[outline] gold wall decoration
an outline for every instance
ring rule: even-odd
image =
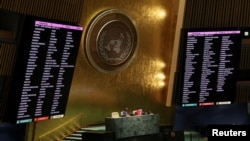
[[[104,118],[114,111],[119,111],[125,107],[132,109],[140,107],[147,111],[149,110],[160,114],[161,123],[170,124],[173,120],[173,113],[174,108],[165,106],[166,98],[166,93],[168,89],[168,76],[171,63],[172,47],[174,38],[178,7],[179,6],[178,1],[174,0],[169,1],[163,0],[149,0],[139,1],[131,0],[125,1],[107,0],[85,0],[82,16],[80,24],[85,28],[83,35],[84,38],[79,51],[76,67],[67,109],[67,113],[68,117],[73,116],[73,111],[83,112],[84,113],[87,125],[99,123],[102,123]],[[118,71],[106,71],[105,73],[98,71],[90,64],[89,59],[86,54],[86,36],[90,36],[88,34],[89,27],[99,14],[109,9],[117,9],[130,16],[137,30],[137,46],[136,51],[127,68]]]
[[[134,22],[133,22],[132,18],[123,12],[117,9],[110,9],[104,11],[97,15],[91,23],[88,29],[85,42],[86,50],[86,54],[90,63],[93,67],[99,71],[106,73],[115,72],[123,70],[128,67],[132,60],[136,52],[137,46],[137,33]]]
[[[26,141],[57,141],[61,140],[70,133],[79,128],[85,126],[104,122],[105,117],[110,116],[110,112],[119,111],[127,107],[131,110],[141,107],[145,111],[151,111],[159,114],[161,123],[167,125],[172,125],[174,118],[174,107],[166,107],[166,93],[169,87],[169,70],[170,70],[177,17],[179,0],[125,0],[121,1],[113,0],[62,0],[58,1],[44,0],[2,0],[0,7],[6,9],[30,15],[78,23],[84,27],[84,31],[81,45],[78,54],[77,61],[66,111],[66,116],[63,118],[31,123],[27,124]],[[116,14],[130,16],[137,32],[136,50],[128,65],[117,72],[119,69],[105,71],[106,73],[99,72],[90,64],[85,53],[87,48],[84,42],[86,42],[87,31],[95,17],[107,9],[118,9],[124,13]],[[1,45],[1,52],[4,49],[10,49],[8,44],[5,43]],[[106,75],[107,71],[112,74]],[[10,69],[5,68],[4,72]]]

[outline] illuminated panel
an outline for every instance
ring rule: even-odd
[[[190,106],[210,106],[222,104],[231,104],[234,99],[236,91],[236,74],[239,58],[239,53],[241,42],[241,30],[219,30],[212,29],[208,30],[185,30],[184,52],[184,56],[183,81],[181,95],[181,105],[185,107]]]
[[[40,19],[35,17],[27,16],[24,22],[24,27],[22,30],[22,35],[18,51],[15,69],[14,68],[13,79],[11,82],[7,104],[4,117],[4,121],[8,121],[17,123],[23,123],[60,118],[64,118],[68,98],[72,80],[83,28],[74,24],[70,23],[49,20],[47,19]]]

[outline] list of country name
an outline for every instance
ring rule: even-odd
[[[235,65],[229,62],[234,62],[234,50],[237,46],[234,41],[234,38],[230,38],[235,35],[239,35],[240,31],[231,31],[233,32],[227,31],[229,32],[213,32],[215,33],[210,32],[210,34],[205,33],[203,34],[198,32],[190,34],[187,38],[186,45],[186,51],[184,79],[183,91],[182,96],[182,103],[195,103],[213,101],[213,96],[211,94],[219,93],[224,91],[224,87],[228,80],[233,74],[235,70]]]
[[[73,33],[70,31],[61,32],[60,28],[37,24],[34,29],[32,39],[30,46],[29,58],[28,58],[26,70],[24,83],[21,96],[21,100],[19,105],[17,118],[24,118],[37,117],[47,115],[52,115],[61,114],[60,107],[60,99],[65,96],[62,93],[62,89],[67,85],[64,80],[64,76],[68,69],[72,70],[74,67],[74,63],[71,63],[69,60],[72,48],[74,48],[74,44]],[[61,45],[58,40],[58,36],[62,36],[62,32],[65,37],[64,41],[64,45]],[[46,32],[51,33],[45,35],[49,35],[48,40],[42,40],[45,38],[41,36]],[[41,54],[46,54],[42,56]]]

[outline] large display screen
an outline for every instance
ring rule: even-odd
[[[26,16],[24,22],[20,41],[17,53],[17,57],[8,95],[3,121],[14,122],[18,124],[23,123],[45,120],[58,118],[62,118],[65,116],[65,112],[75,66],[77,56],[82,34],[83,27],[77,25],[72,23],[39,18],[31,16]]]
[[[237,29],[184,29],[183,34],[184,36],[182,46],[182,61],[183,67],[181,71],[182,73],[181,95],[179,100],[180,104],[184,107],[191,106],[206,106],[210,105],[231,104],[235,98],[236,92],[237,67],[238,67],[239,58],[241,42],[241,30]]]

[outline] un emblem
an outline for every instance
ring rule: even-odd
[[[108,73],[113,72],[117,72],[123,70],[128,67],[130,63],[136,52],[137,44],[137,34],[135,26],[133,22],[129,16],[115,9],[109,10],[103,12],[96,17],[92,22],[90,26],[87,30],[87,35],[85,40],[86,50],[86,54],[89,61],[92,66],[96,69],[102,72]]]

